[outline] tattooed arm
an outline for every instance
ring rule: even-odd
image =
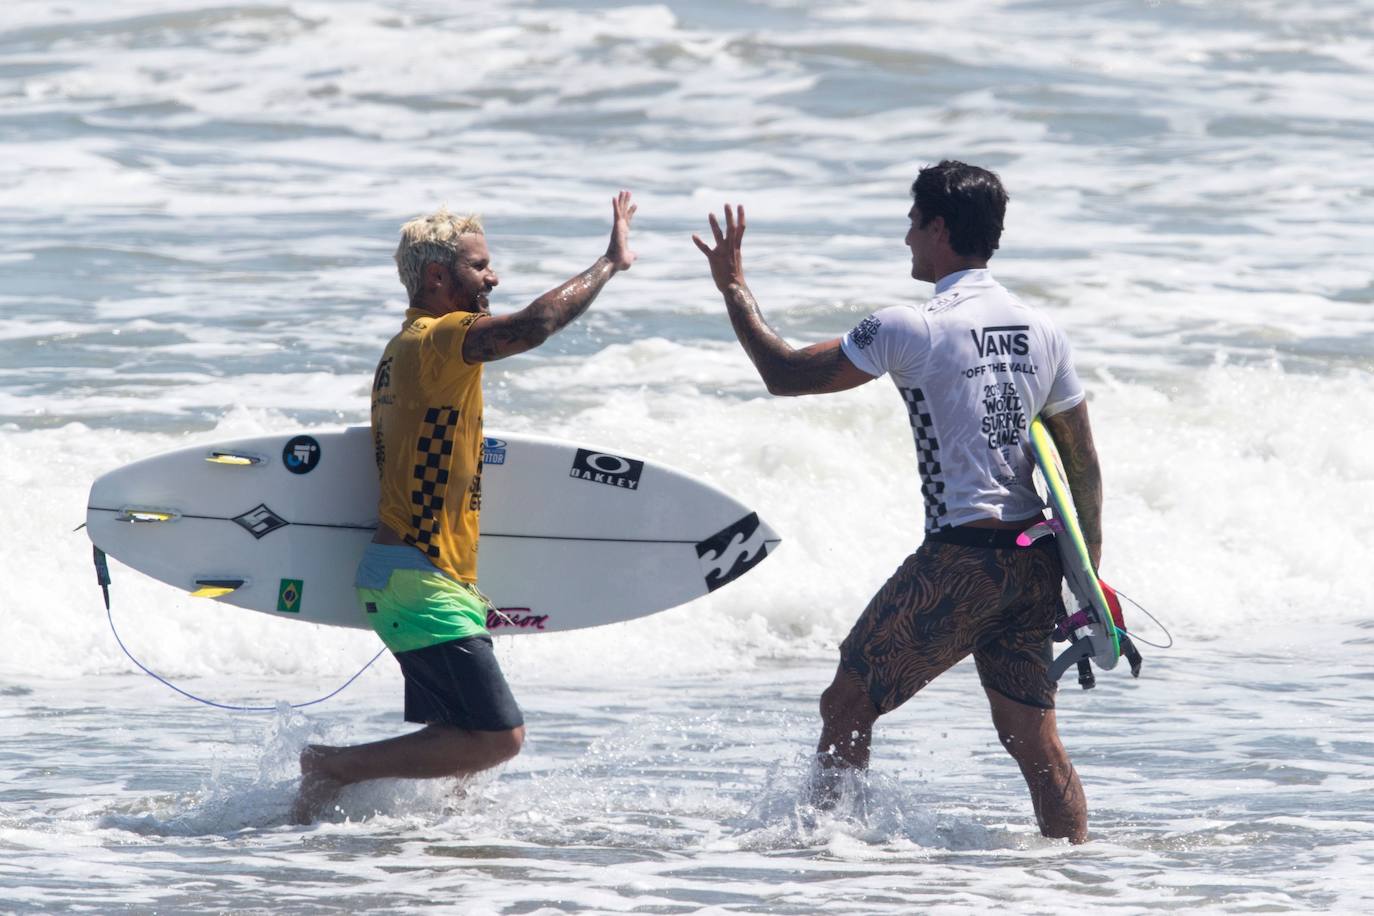
[[[853,365],[841,349],[839,338],[798,349],[791,346],[765,322],[757,302],[748,287],[742,283],[732,284],[722,291],[737,337],[759,373],[770,393],[783,396],[837,392],[856,387],[875,378]]]
[[[585,312],[609,279],[621,270],[628,270],[637,256],[628,246],[629,225],[637,209],[629,192],[621,191],[613,201],[614,223],[607,252],[585,271],[542,295],[523,310],[507,315],[481,317],[470,326],[463,343],[463,359],[469,363],[488,362],[524,352],[540,345],[556,332]]]
[[[1093,568],[1097,569],[1100,563],[1102,543],[1101,519],[1103,496],[1101,473],[1090,426],[1086,400],[1070,409],[1045,419],[1045,424],[1063,461],[1079,522]]]
[[[839,338],[800,349],[792,347],[765,322],[758,303],[744,281],[742,263],[742,236],[746,227],[742,205],[733,212],[727,203],[725,210],[726,229],[723,234],[714,213],[708,218],[717,247],[711,248],[695,234],[692,240],[707,257],[715,283],[723,295],[736,336],[761,376],[769,392],[776,395],[794,395],[828,393],[854,388],[875,378],[853,365],[841,350]]]

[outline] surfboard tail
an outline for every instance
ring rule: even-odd
[[[1143,659],[1126,630],[1120,599],[1116,591],[1106,583],[1099,579],[1099,584],[1107,601],[1114,625],[1117,629],[1117,634],[1122,655],[1127,659],[1132,676],[1138,678],[1143,664]]]
[[[1121,602],[1117,592],[1108,584],[1099,578],[1098,583],[1106,600],[1106,604],[1111,617],[1111,624],[1114,628],[1120,651],[1119,655],[1126,658],[1133,677],[1139,678],[1143,663],[1143,659],[1127,632]]]
[[[1098,581],[1106,600],[1112,619],[1113,624],[1120,630],[1125,630],[1124,618],[1119,597],[1113,588],[1099,578]]]
[[[1139,677],[1143,659],[1126,631],[1120,598],[1114,588],[1098,579],[1111,618],[1109,622],[1102,619],[1101,612],[1090,606],[1084,606],[1058,623],[1054,636],[1057,641],[1069,640],[1071,644],[1052,663],[1048,676],[1056,681],[1073,666],[1078,666],[1079,682],[1083,689],[1092,689],[1095,683],[1090,662],[1104,669],[1113,668],[1118,657],[1126,657],[1133,677]],[[1119,655],[1113,642],[1119,645]]]

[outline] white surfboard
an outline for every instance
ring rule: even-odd
[[[671,468],[619,452],[532,436],[492,433],[485,441],[478,585],[499,610],[487,623],[494,632],[550,632],[624,621],[673,607],[726,585],[764,560],[780,540],[758,515],[722,491]],[[88,502],[87,529],[95,546],[128,566],[193,594],[279,617],[335,626],[369,628],[352,587],[356,566],[377,525],[378,487],[370,429],[356,426],[345,430],[253,438],[170,451],[114,470],[94,481]]]

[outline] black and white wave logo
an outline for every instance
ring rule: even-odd
[[[725,529],[696,544],[696,549],[709,591],[714,591],[744,574],[762,561],[767,555],[767,544],[760,529],[760,521],[757,513],[751,513]]]
[[[585,449],[578,449],[570,471],[570,477],[632,490],[637,490],[644,465],[644,462],[605,453],[596,452]]]
[[[290,524],[277,515],[268,507],[264,504],[260,504],[254,508],[234,518],[233,521],[242,527],[256,538],[260,539],[271,532]]]

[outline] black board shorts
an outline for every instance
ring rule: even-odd
[[[476,731],[507,731],[524,725],[523,716],[501,671],[489,636],[472,636],[395,654],[405,680],[404,716],[407,722],[449,725]]]
[[[875,595],[840,647],[840,666],[862,685],[880,715],[898,708],[933,679],[972,653],[983,686],[1021,704],[1053,710],[1057,685],[1048,678],[1055,624],[1064,613],[1061,588],[1062,570],[1058,549],[1052,538],[1042,538],[1031,547],[1013,547],[1014,532],[982,532],[960,529],[944,538],[931,534]]]

